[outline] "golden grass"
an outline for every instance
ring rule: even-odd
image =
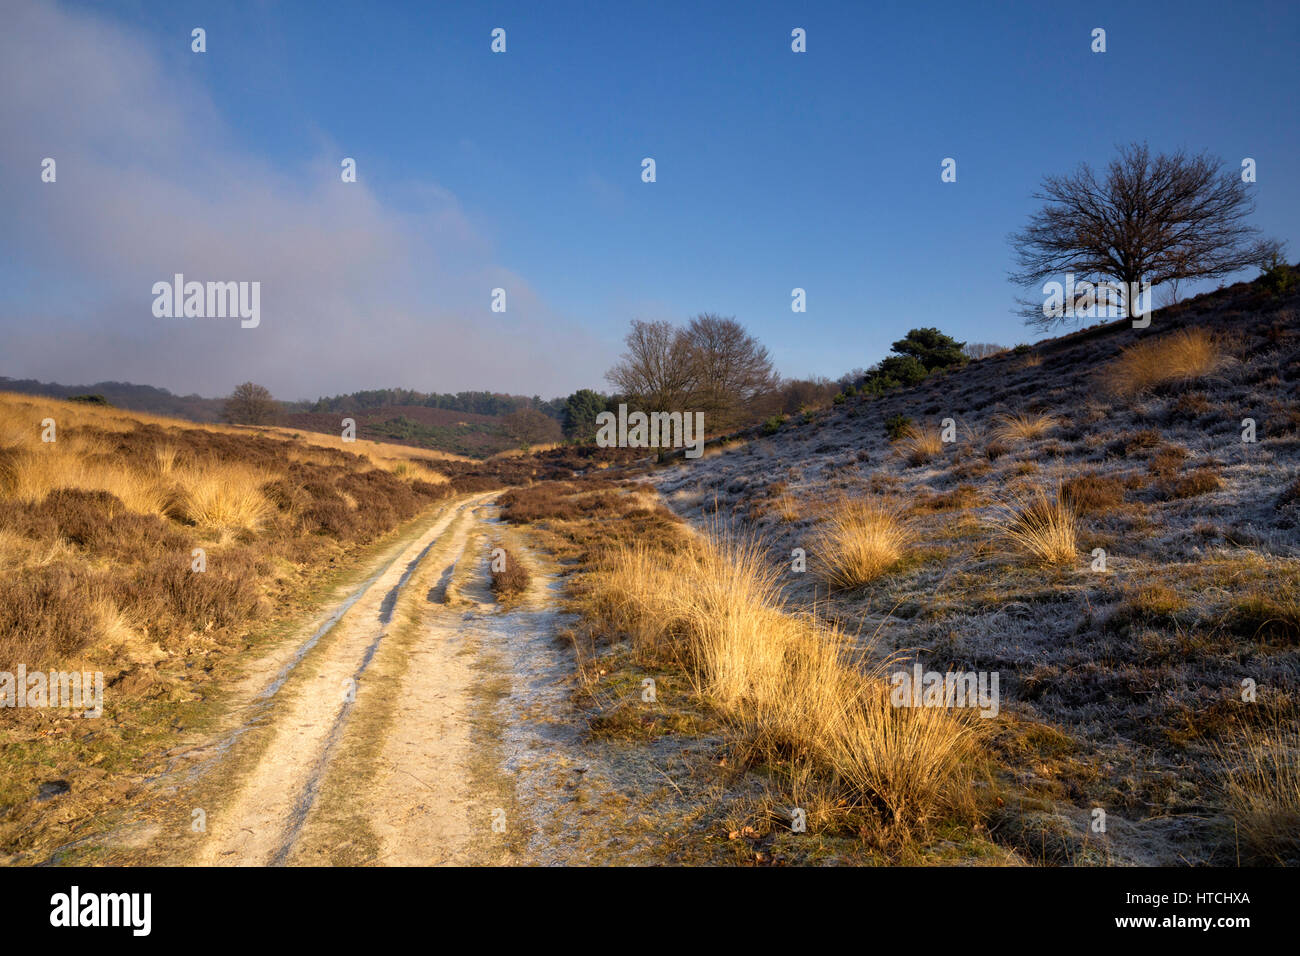
[[[584,589],[585,610],[609,629],[629,636],[640,653],[656,660],[673,660],[685,666],[696,693],[718,710],[747,757],[785,765],[796,775],[810,768],[838,786],[839,805],[868,810],[894,836],[912,833],[957,807],[967,807],[977,740],[973,721],[944,708],[896,708],[890,703],[883,665],[868,665],[839,629],[810,614],[788,612],[781,596],[778,572],[766,563],[764,550],[755,541],[715,534],[704,535],[694,547],[668,552],[636,544],[618,544],[602,558]]]
[[[1074,561],[1078,552],[1077,540],[1078,534],[1076,514],[1059,493],[1050,497],[1040,485],[1028,493],[1005,500],[996,508],[993,520],[995,529],[1014,546],[1046,565],[1062,565]]]
[[[340,439],[320,434],[291,432],[286,429],[206,425],[92,405],[0,392],[0,497],[34,504],[57,488],[111,492],[132,512],[174,517],[213,531],[256,529],[272,508],[259,491],[260,485],[281,475],[211,458],[186,459],[174,440],[156,445],[147,460],[128,461],[112,453],[102,438],[85,433],[88,427],[110,432],[133,432],[140,424],[234,434],[268,434],[285,440],[285,461],[334,464],[326,449],[336,449],[357,455],[369,465],[389,471],[404,480],[443,484],[448,478],[415,458],[454,458],[404,446],[360,440],[344,445]],[[43,419],[55,420],[55,442],[42,442]]]
[[[995,419],[995,428],[994,433],[997,439],[1005,442],[1031,440],[1041,437],[1056,427],[1059,421],[1053,416],[1045,414],[1034,415],[1024,413],[999,415]]]
[[[549,451],[562,447],[562,442],[530,445],[527,450],[518,447],[503,450],[490,456],[489,461],[525,457],[530,457],[538,453]],[[467,461],[472,460],[449,454],[438,454],[439,458],[454,458]]]
[[[174,473],[176,484],[175,497],[171,507],[172,516],[210,532],[257,530],[274,510],[261,491],[262,486],[274,476],[260,470],[237,464],[223,463],[219,465],[209,463],[202,467],[188,467]]]
[[[56,414],[56,441],[44,443],[35,424],[27,436],[10,436],[8,443],[0,447],[0,496],[33,505],[57,489],[73,489],[108,492],[120,500],[128,512],[170,517],[213,531],[256,529],[271,509],[259,487],[276,476],[236,463],[208,460],[181,465],[178,449],[169,443],[155,447],[153,456],[136,461],[105,453],[101,440],[79,432],[77,425],[61,420]],[[84,425],[84,420],[70,415],[71,420]]]
[[[1180,330],[1127,347],[1102,373],[1103,385],[1113,394],[1129,398],[1160,384],[1190,381],[1212,374],[1226,364],[1227,358],[1224,348],[1208,330],[1198,328]]]
[[[897,509],[878,500],[846,500],[834,506],[829,517],[814,539],[815,564],[821,577],[832,587],[848,589],[869,583],[882,575],[902,558],[916,536]]]
[[[120,499],[128,510],[143,514],[165,515],[171,491],[156,473],[147,468],[127,468],[101,454],[97,443],[66,435],[51,443],[40,442],[39,436],[25,443],[0,445],[0,496],[31,504],[40,501],[51,491],[66,488],[108,492]]]
[[[366,458],[373,466],[392,470],[404,464],[418,470],[417,478],[432,482],[446,480],[442,474],[423,465],[422,460],[469,462],[473,459],[447,452],[359,438],[355,442],[343,443],[340,435],[321,433],[278,426],[250,426],[215,423],[199,423],[153,414],[17,393],[0,392],[0,445],[27,441],[44,417],[54,417],[59,431],[89,426],[107,431],[132,432],[141,424],[170,428],[196,429],[225,434],[254,434],[285,441],[287,454],[294,460],[327,462],[327,458],[313,455],[313,449],[339,450]]]
[[[377,466],[385,468],[385,463],[423,459],[469,462],[473,459],[447,452],[418,447],[358,438],[353,442],[343,443],[339,434],[330,434],[277,426],[245,426],[184,423],[189,427],[199,427],[210,430],[232,433],[250,433],[261,434],[305,445],[329,449],[339,449],[368,458]]]
[[[920,429],[909,425],[897,444],[899,451],[912,466],[920,466],[943,454],[944,446],[940,431],[936,429]]]
[[[783,493],[773,501],[773,510],[783,523],[793,523],[801,519],[801,514],[798,501],[794,496],[787,493]]]
[[[1233,754],[1219,753],[1222,760],[1221,782],[1226,808],[1242,847],[1251,861],[1285,862],[1294,859],[1300,851],[1300,731],[1294,726],[1278,726],[1266,732],[1247,730],[1242,737],[1239,750]]]

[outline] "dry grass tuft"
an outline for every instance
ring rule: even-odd
[[[257,531],[274,510],[260,489],[274,477],[262,470],[229,463],[217,466],[210,464],[200,467],[185,468],[174,473],[177,480],[173,504],[167,509],[171,516],[208,532],[239,531]]]
[[[919,466],[927,463],[943,453],[944,447],[940,431],[936,429],[920,429],[909,425],[898,442],[899,451],[912,466]]]
[[[1135,396],[1146,390],[1162,384],[1191,381],[1210,375],[1223,367],[1227,359],[1224,348],[1208,330],[1197,328],[1180,330],[1125,348],[1117,359],[1103,371],[1103,385],[1113,394],[1125,397]]]
[[[781,493],[772,503],[773,510],[780,520],[785,523],[793,523],[801,520],[801,513],[797,499],[788,493]]]
[[[1248,730],[1243,733],[1238,751],[1229,755],[1221,751],[1221,784],[1228,814],[1233,823],[1247,862],[1295,863],[1300,853],[1300,731],[1293,726],[1274,728],[1267,732]]]
[[[996,529],[1015,546],[1046,565],[1063,565],[1071,562],[1077,557],[1077,519],[1073,509],[1060,493],[1052,497],[1040,486],[1027,494],[1006,501],[998,507],[993,520]]]
[[[1054,416],[1046,414],[1036,414],[1019,413],[1001,415],[996,418],[995,437],[1003,442],[1024,441],[1037,439],[1058,426],[1058,420]]]
[[[845,589],[860,586],[876,579],[899,561],[915,538],[915,534],[905,522],[897,509],[877,500],[843,501],[834,507],[826,523],[814,540],[815,562],[821,576],[831,587]]]

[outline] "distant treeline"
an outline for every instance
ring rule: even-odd
[[[531,397],[486,391],[464,391],[456,393],[425,393],[405,388],[386,388],[366,390],[320,399],[313,403],[285,403],[292,409],[313,412],[346,413],[397,405],[421,406],[489,416],[503,416],[525,409],[534,409],[557,420],[563,420],[565,399],[561,398],[544,401],[538,396]]]

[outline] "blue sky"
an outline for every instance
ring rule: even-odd
[[[35,4],[26,39],[41,45],[74,29],[88,42],[127,49],[105,61],[150,66],[123,82],[91,74],[50,94],[70,120],[36,125],[19,156],[10,142],[0,173],[23,181],[0,191],[0,212],[39,235],[34,243],[11,232],[0,247],[0,328],[18,341],[0,374],[78,380],[123,378],[216,395],[251,377],[287,399],[390,384],[439,391],[478,388],[549,395],[603,382],[631,318],[683,320],[703,310],[736,316],[767,345],[783,374],[832,376],[879,359],[909,327],[933,325],[964,339],[1012,344],[1035,337],[1014,313],[1007,234],[1023,225],[1042,175],[1108,161],[1118,143],[1144,139],[1155,149],[1207,149],[1235,166],[1247,155],[1258,162],[1256,225],[1300,253],[1299,7],[1294,3],[1222,4],[502,3],[105,3]],[[385,237],[353,254],[346,290],[321,289],[341,268],[323,264],[310,286],[338,310],[264,287],[266,334],[231,328],[159,335],[141,287],[172,274],[167,249],[184,249],[196,275],[207,251],[256,244],[231,210],[262,208],[258,194],[286,201],[275,215],[303,222],[245,260],[214,258],[229,270],[302,278],[294,236],[316,236],[330,249],[364,235]],[[106,224],[95,241],[122,246],[140,235],[141,253],[121,262],[76,237],[36,190],[31,164],[58,147],[96,163],[108,183],[137,178],[159,224],[174,193],[192,220],[168,223],[170,242],[149,248],[150,221]],[[145,117],[74,141],[75,103],[94,87],[98,112],[133,109],[110,98],[116,88],[158,98],[163,136],[154,139]],[[43,346],[39,328],[84,332],[86,348]],[[38,100],[13,97],[13,69],[0,89],[18,123]],[[505,317],[488,311],[489,288],[501,283],[512,301]],[[338,183],[341,156],[357,158],[357,186]],[[142,205],[127,192],[119,204],[82,196],[79,209]],[[207,54],[189,52],[191,27],[207,29]],[[791,288],[807,289],[807,314],[790,312]],[[489,52],[492,28],[507,30],[507,53]],[[792,28],[807,30],[807,54],[790,52]],[[957,183],[940,182],[942,158],[957,159]],[[1090,52],[1092,28],[1107,30],[1107,53]],[[657,160],[657,183],[640,182],[644,156]],[[73,166],[63,164],[59,188],[75,189]],[[306,243],[299,258],[328,254]]]

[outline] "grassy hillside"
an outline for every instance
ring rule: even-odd
[[[1296,863],[1300,858],[1300,300],[1243,283],[1156,313],[1146,331],[1119,321],[1006,352],[876,398],[862,397],[715,444],[703,458],[652,471],[648,478],[689,530],[657,518],[652,504],[613,485],[558,483],[509,494],[504,513],[584,569],[569,585],[584,624],[575,633],[594,734],[704,749],[760,781],[766,796],[746,801],[741,777],[715,807],[740,860],[1014,861],[1056,863]],[[1000,704],[990,720],[961,709],[885,707],[890,682],[916,662],[929,672],[998,674]],[[637,701],[646,675],[678,690],[648,711]],[[791,806],[805,811],[811,840],[789,832]]]
[[[1105,859],[1150,862],[1296,859],[1300,798],[1297,744],[1300,682],[1300,302],[1243,283],[1156,313],[1148,330],[1117,322],[1008,352],[874,400],[858,398],[712,457],[659,474],[656,482],[676,510],[701,522],[716,520],[759,537],[787,600],[812,606],[853,634],[877,635],[877,652],[899,651],[937,671],[1000,671],[1005,712],[989,745],[1006,788],[991,816],[1008,842],[1052,860]],[[1102,807],[1112,821],[1104,838],[1088,829],[1091,810]],[[807,553],[807,572],[791,572],[794,549]],[[955,441],[943,441],[945,418],[955,427]]]
[[[282,422],[286,427],[336,435],[340,434],[342,418],[349,417],[355,420],[359,437],[440,451],[455,455],[482,458],[516,447],[517,443],[508,437],[502,427],[501,417],[414,405],[396,405],[365,409],[347,413],[321,412],[298,412],[285,415]]]
[[[503,414],[482,414],[419,404],[382,404],[343,411],[309,411],[303,402],[283,402],[277,424],[290,431],[313,432],[338,438],[345,416],[356,420],[358,438],[426,449],[437,454],[483,459],[499,453],[518,449],[518,442],[508,436],[503,427]],[[178,396],[163,388],[110,381],[75,386],[0,377],[0,392],[60,399],[95,396],[111,406],[144,415],[158,415],[205,424],[221,422],[226,399],[196,396]],[[347,406],[348,395],[330,401]],[[370,393],[359,393],[364,397],[376,398]],[[513,399],[502,396],[502,404]],[[419,399],[422,393],[410,393]]]
[[[202,423],[214,423],[220,420],[225,399],[205,398],[195,394],[180,397],[163,388],[120,382],[100,382],[89,385],[72,386],[41,382],[29,379],[19,380],[0,376],[0,391],[65,399],[77,396],[94,395],[101,396],[112,406],[141,413],[174,417]]]

